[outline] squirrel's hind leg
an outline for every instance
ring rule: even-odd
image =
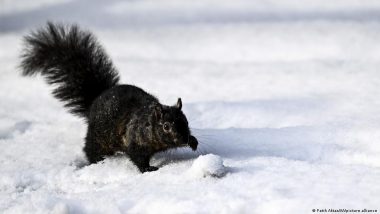
[[[93,142],[87,137],[85,141],[85,145],[83,149],[87,158],[87,159],[90,163],[91,164],[99,162],[105,159],[105,155],[101,153],[101,151],[100,146],[96,146],[98,145],[94,142]]]

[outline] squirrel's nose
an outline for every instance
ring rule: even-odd
[[[194,151],[196,150],[198,145],[198,141],[197,140],[194,136],[190,135],[189,137],[188,144],[192,149]]]

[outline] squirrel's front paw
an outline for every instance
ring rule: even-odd
[[[145,168],[143,173],[146,172],[156,171],[160,168],[154,166],[150,166]]]

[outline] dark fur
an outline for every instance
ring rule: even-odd
[[[23,70],[23,75],[32,75],[39,73],[46,77],[47,82],[57,86],[53,92],[54,96],[60,100],[65,102],[65,106],[69,108],[71,112],[86,119],[88,123],[88,128],[84,150],[90,163],[95,163],[102,160],[107,156],[120,152],[126,153],[135,164],[141,172],[158,170],[157,167],[150,166],[149,160],[155,153],[169,149],[188,145],[195,151],[198,143],[195,137],[191,135],[186,117],[181,110],[182,103],[180,98],[175,106],[167,106],[160,104],[158,99],[139,88],[131,85],[118,85],[119,76],[111,61],[93,35],[89,32],[80,30],[76,25],[70,26],[59,25],[48,23],[46,28],[40,29],[25,38],[25,48],[23,53],[21,66]]]

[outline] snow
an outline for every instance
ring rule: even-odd
[[[225,175],[226,171],[227,171],[225,166],[223,165],[223,161],[221,157],[217,155],[212,154],[208,154],[206,155],[202,155],[197,158],[193,163],[190,169],[189,170],[189,175],[193,176],[194,177],[205,177],[209,176],[214,177],[221,177]]]
[[[25,12],[42,7],[47,7],[52,5],[56,5],[58,3],[64,3],[69,1],[71,0],[39,0],[31,2],[32,1],[18,0],[2,0],[1,3],[0,14],[6,14],[8,15],[12,13],[23,12]]]
[[[279,2],[270,0],[207,1],[119,1],[62,1],[42,0],[25,3],[18,1],[0,1],[0,159],[0,213],[311,213],[313,209],[379,209],[380,193],[380,76],[378,69],[380,65],[380,5],[378,1],[301,1],[287,0]],[[97,164],[88,165],[82,150],[86,128],[84,122],[68,113],[50,94],[52,87],[47,85],[42,77],[30,78],[21,77],[18,67],[22,36],[36,27],[44,24],[47,19],[68,22],[75,21],[96,34],[120,71],[122,82],[137,85],[154,94],[165,104],[174,104],[180,96],[192,130],[200,143],[196,153],[189,148],[174,150],[158,154],[150,161],[152,165],[160,167],[158,171],[141,174],[128,158],[120,154]]]

